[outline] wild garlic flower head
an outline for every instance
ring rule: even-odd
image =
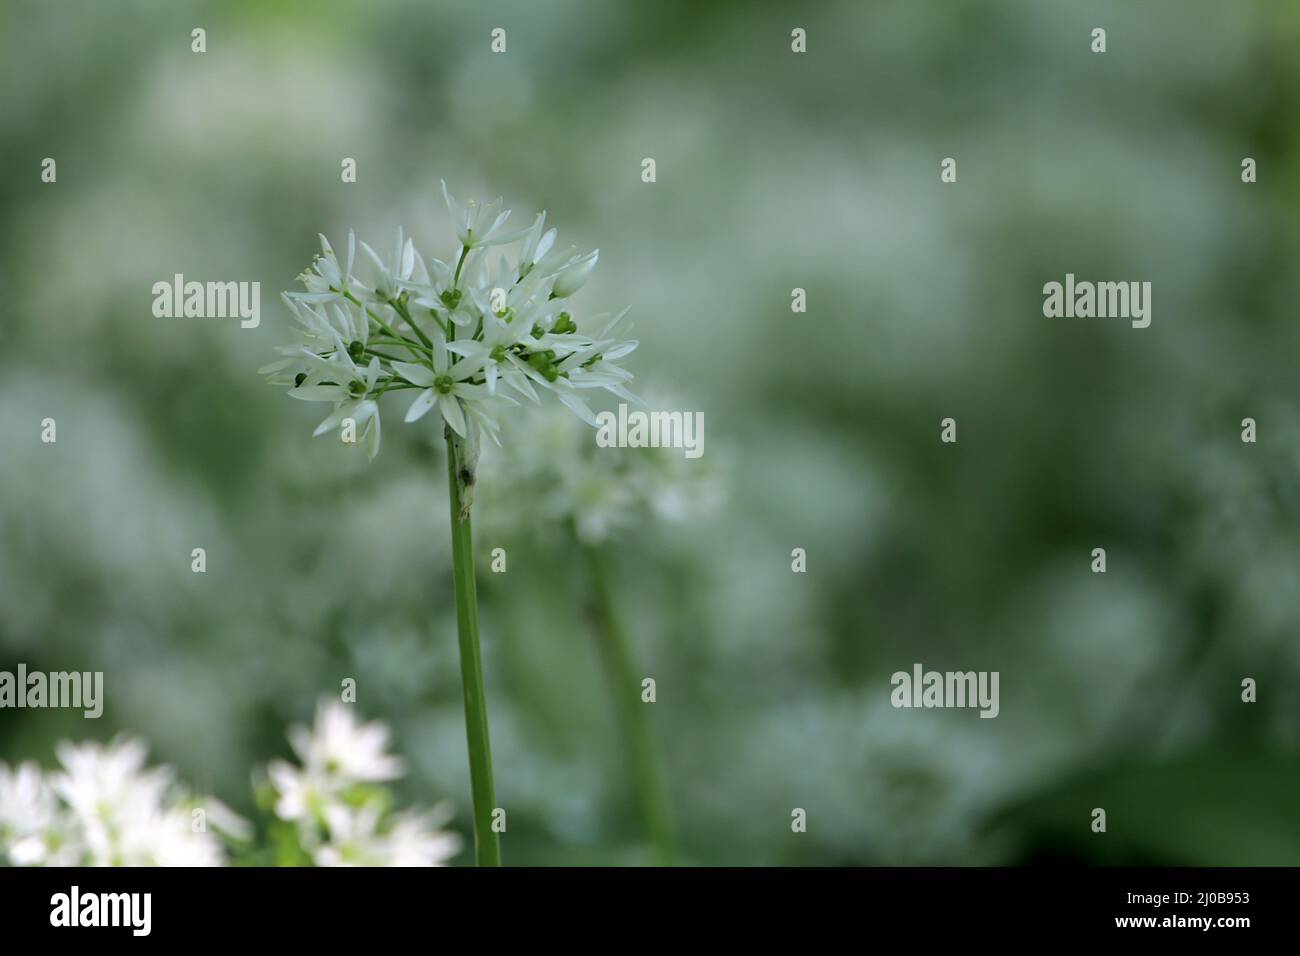
[[[214,800],[196,801],[176,786],[170,767],[145,768],[146,750],[142,742],[120,737],[110,743],[61,743],[56,749],[61,769],[45,775],[35,763],[24,764],[12,771],[0,763],[0,856],[15,865],[177,866],[217,866],[226,862],[222,845],[213,831],[193,827],[193,809],[203,807],[207,822],[233,836],[241,836],[246,824]]]
[[[500,444],[498,416],[504,409],[549,393],[593,427],[597,423],[584,395],[601,388],[632,402],[638,400],[626,387],[633,377],[619,362],[638,346],[627,335],[626,311],[578,320],[569,299],[584,286],[598,262],[598,253],[555,248],[556,229],[545,229],[545,212],[526,229],[507,231],[510,213],[500,201],[458,203],[443,184],[443,194],[460,249],[446,261],[422,258],[400,229],[388,261],[349,232],[346,257],[341,261],[323,235],[321,253],[301,278],[305,290],[285,293],[283,298],[299,324],[297,342],[279,348],[282,358],[258,371],[298,400],[332,403],[333,409],[315,430],[319,436],[349,423],[374,458],[382,441],[378,399],[390,393],[415,392],[404,419],[413,423],[437,409],[440,422],[476,455],[481,432]],[[499,250],[518,242],[513,257]],[[358,246],[367,263],[358,261]]]
[[[460,836],[440,829],[451,817],[450,804],[440,804],[428,813],[392,812],[392,796],[384,784],[403,776],[406,768],[400,758],[387,753],[391,735],[388,727],[379,721],[361,723],[354,715],[351,706],[335,700],[319,703],[312,728],[292,727],[288,735],[300,765],[277,759],[266,768],[275,816],[294,825],[304,860],[319,866],[440,866],[460,851]]]
[[[482,519],[485,533],[506,537],[522,527],[546,536],[556,524],[570,526],[583,544],[596,545],[654,520],[678,524],[703,519],[718,509],[727,488],[725,469],[718,456],[689,460],[677,448],[599,448],[592,434],[568,417],[547,416],[530,409],[524,409],[505,426],[502,451],[480,473],[479,494],[489,502]],[[519,495],[519,488],[529,489],[526,496]]]

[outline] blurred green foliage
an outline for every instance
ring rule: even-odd
[[[727,459],[728,489],[711,517],[680,524],[644,520],[618,538],[612,573],[644,671],[659,683],[652,717],[686,861],[704,863],[1300,862],[1300,818],[1290,808],[1300,731],[1297,324],[1300,236],[1300,9],[1290,2],[843,2],[812,5],[582,2],[174,3],[10,0],[0,21],[0,668],[104,670],[109,702],[97,724],[61,711],[0,712],[0,759],[48,758],[56,738],[136,732],[198,789],[250,810],[250,768],[286,751],[283,729],[352,676],[364,714],[389,720],[413,769],[406,796],[455,799],[464,833],[468,794],[439,435],[391,407],[380,459],[309,436],[319,411],[287,400],[255,375],[290,322],[276,298],[313,256],[318,232],[385,243],[401,223],[428,255],[450,246],[438,179],[465,195],[504,196],[522,220],[545,207],[566,240],[601,248],[601,266],[578,300],[591,313],[634,305],[639,385],[706,413],[707,455]],[[591,591],[571,535],[482,519],[480,594],[499,800],[510,809],[507,863],[619,863],[648,859],[621,770],[623,753],[585,615]],[[1042,318],[1041,285],[1066,274],[1153,282],[1153,327]],[[911,666],[1001,671],[1001,716],[891,709],[888,676]],[[174,275],[262,282],[262,324],[153,318],[150,286]],[[959,444],[938,443],[943,416],[959,420]],[[509,573],[489,573],[487,553],[507,546]],[[488,449],[484,480],[513,493]],[[940,186],[939,159],[958,159],[958,183]],[[1108,835],[1088,831],[1093,806],[1107,807]],[[1240,703],[1241,677],[1259,680],[1259,703]],[[791,27],[808,30],[808,54],[789,53]],[[1239,442],[1242,417],[1258,419],[1259,444]],[[1240,183],[1241,157],[1258,159],[1259,183]],[[1088,554],[1106,546],[1108,574],[1089,574]],[[1109,52],[1090,54],[1088,32],[1106,27]],[[208,573],[190,573],[190,548],[207,548]],[[808,574],[790,573],[791,548],[807,548]],[[508,29],[508,53],[488,52],[494,26]],[[58,444],[39,443],[42,418],[58,420]],[[342,157],[358,159],[359,182],[340,183]],[[791,808],[808,809],[808,833],[790,833]],[[45,156],[58,159],[57,185],[38,181]],[[808,289],[809,312],[789,312],[793,287]],[[192,27],[207,29],[208,53],[190,53]],[[644,156],[657,159],[658,183],[640,182]]]

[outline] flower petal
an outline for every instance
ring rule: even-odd
[[[413,384],[427,388],[432,386],[436,378],[434,372],[425,366],[399,361],[392,361],[391,365],[394,370],[407,381]]]
[[[618,345],[603,354],[604,358],[611,361],[624,357],[629,354],[637,348],[639,344],[639,340],[629,340]]]
[[[595,415],[585,402],[570,391],[557,388],[556,393],[560,401],[586,423],[594,427],[598,425]]]
[[[487,398],[492,394],[485,384],[470,384],[463,382],[457,382],[452,389],[454,394],[468,401],[480,401]],[[502,396],[503,400],[507,400],[505,396]]]
[[[360,245],[362,249],[370,259],[380,274],[381,278],[388,276],[388,270],[381,258],[367,243],[361,240]]]
[[[450,371],[451,377],[456,381],[462,381],[471,377],[479,371],[485,363],[486,357],[481,351],[478,355],[464,357],[462,360],[451,366]]]
[[[347,389],[338,385],[305,385],[290,390],[288,394],[292,397],[306,401],[340,401],[347,398],[349,394]]]
[[[338,427],[347,414],[346,406],[340,406],[318,425],[313,432],[313,437],[318,437]]]
[[[286,369],[295,363],[296,359],[292,357],[278,360],[262,367],[258,369],[256,374],[261,375],[266,375]]]
[[[437,402],[437,395],[432,388],[423,391],[419,394],[406,413],[405,422],[410,423],[415,421],[427,414]]]
[[[454,431],[462,437],[466,436],[466,425],[463,413],[458,400],[452,396],[447,399],[438,403],[445,421]]]
[[[540,403],[540,399],[537,393],[525,375],[515,372],[512,374],[502,374],[502,381],[508,384],[521,394],[530,399],[535,403]]]
[[[414,269],[415,263],[415,252],[412,240],[408,239],[402,249],[401,264],[399,278],[404,280],[409,279]]]

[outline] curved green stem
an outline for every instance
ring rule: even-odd
[[[432,342],[429,338],[414,321],[406,305],[399,299],[394,299],[389,303],[399,314],[410,327],[424,346],[426,351],[431,350],[432,346]]]
[[[453,435],[447,434],[449,492],[455,590],[461,668],[473,810],[476,861],[479,866],[499,866],[501,862],[499,835],[492,829],[492,816],[496,805],[477,615],[477,604],[471,524],[468,516],[463,516],[457,478],[458,456]]]
[[[364,305],[364,303],[349,291],[342,291],[343,296],[349,301],[363,308],[370,319],[378,325],[382,332],[396,343],[400,343],[409,351],[419,359],[423,360],[425,356],[420,353],[418,343],[412,342],[404,337],[399,335],[376,313]],[[331,287],[331,291],[338,292],[341,291]]]
[[[602,555],[595,546],[583,545],[593,592],[594,630],[609,679],[616,708],[623,727],[630,762],[631,782],[647,837],[654,848],[659,865],[671,866],[676,860],[676,843],[668,807],[668,799],[661,777],[645,704],[640,699],[640,676],[636,667],[630,643],[616,608]]]
[[[463,245],[455,268],[455,272],[453,278],[453,289],[458,288],[459,279],[465,262],[471,247],[467,245]]]
[[[405,339],[398,340],[389,338],[385,336],[372,335],[369,339],[369,343],[385,345],[393,345],[405,347],[410,347],[417,345]],[[432,354],[432,349],[418,346],[419,350],[427,357]]]

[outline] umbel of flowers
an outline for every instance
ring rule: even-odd
[[[61,742],[57,748],[59,770],[47,772],[31,761],[11,768],[0,762],[0,865],[27,866],[215,866],[223,864],[226,856],[216,832],[238,837],[247,837],[247,824],[214,799],[195,797],[178,784],[170,767],[146,767],[147,750],[142,742],[121,736],[107,744]],[[206,825],[196,828],[194,813],[202,808]]]
[[[556,229],[545,229],[545,211],[527,229],[507,232],[508,210],[501,211],[501,201],[459,204],[443,184],[444,197],[461,246],[448,260],[424,260],[399,228],[389,262],[349,232],[346,258],[341,262],[326,238],[321,236],[322,252],[300,278],[305,288],[282,296],[301,326],[297,343],[278,348],[284,357],[259,371],[273,384],[286,386],[294,398],[333,406],[314,434],[323,435],[350,421],[374,458],[380,447],[379,399],[388,393],[413,392],[404,421],[414,423],[435,409],[462,449],[476,451],[481,433],[499,438],[498,415],[521,399],[536,402],[548,392],[594,427],[595,418],[582,393],[601,388],[636,402],[625,386],[633,376],[618,364],[638,343],[624,338],[626,313],[594,315],[580,325],[568,300],[585,285],[598,260],[598,251],[556,250]],[[364,277],[358,276],[358,247],[368,266]],[[502,250],[513,244],[513,256]]]
[[[259,801],[269,806],[278,822],[265,855],[269,862],[326,866],[439,866],[455,855],[461,846],[459,837],[440,828],[451,816],[451,805],[442,802],[428,811],[392,809],[393,796],[386,784],[405,775],[405,762],[388,752],[390,729],[378,721],[362,723],[353,715],[352,706],[335,700],[319,702],[312,727],[293,726],[288,736],[299,762],[271,761],[258,788]]]
[[[147,767],[144,742],[121,736],[106,744],[61,742],[56,749],[60,769],[48,772],[32,761],[11,768],[0,761],[0,866],[219,866],[231,862],[248,865],[385,866],[438,866],[459,852],[460,837],[440,828],[450,817],[450,806],[444,802],[427,811],[394,808],[395,798],[386,785],[404,774],[404,761],[388,752],[391,731],[382,723],[358,721],[350,706],[336,700],[319,703],[313,727],[292,727],[288,735],[299,763],[276,760],[255,776],[258,801],[272,816],[266,828],[256,828],[213,797],[199,797],[179,784],[170,766]]]
[[[499,864],[499,839],[492,826],[495,799],[479,646],[470,513],[483,434],[499,444],[499,415],[522,402],[539,402],[549,394],[593,427],[597,423],[585,396],[602,389],[637,403],[627,386],[633,376],[618,363],[638,346],[626,336],[626,311],[579,319],[569,300],[589,280],[599,253],[557,248],[555,229],[547,229],[545,211],[526,228],[511,232],[502,201],[459,203],[443,184],[443,196],[460,245],[449,258],[424,260],[400,229],[388,261],[350,232],[342,262],[323,235],[322,252],[300,278],[305,288],[283,296],[299,325],[297,342],[279,348],[283,357],[260,371],[295,398],[332,406],[314,433],[319,436],[340,429],[346,441],[363,440],[372,459],[381,442],[381,398],[405,394],[405,422],[428,421],[435,409],[447,443],[453,560],[478,863]]]

